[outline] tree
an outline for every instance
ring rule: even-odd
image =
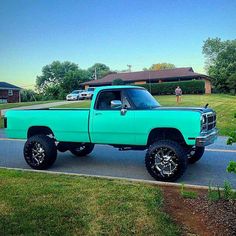
[[[21,98],[21,102],[27,102],[36,101],[36,97],[37,95],[33,90],[29,89],[24,89],[22,90],[21,90],[20,94]]]
[[[123,80],[119,78],[116,79],[115,78],[112,82],[112,85],[124,85],[125,84]]]
[[[236,72],[232,74],[231,74],[227,80],[226,82],[230,90],[230,93],[236,95]]]
[[[170,63],[156,63],[158,64],[154,64],[148,69],[151,70],[160,70],[167,69],[171,69],[175,68],[175,65]],[[146,68],[142,69],[145,70],[146,70]]]
[[[64,62],[55,61],[50,64],[43,67],[42,70],[42,75],[38,76],[37,75],[36,83],[36,87],[40,93],[44,94],[49,99],[64,99],[66,94],[75,89],[77,89],[80,87],[80,83],[84,82],[88,80],[89,80],[89,72],[85,70],[79,69],[78,65],[74,63],[68,61]]]
[[[206,59],[206,69],[208,74],[212,79],[213,84],[217,89],[218,91],[227,93],[231,92],[235,94],[235,86],[234,88],[236,78],[234,74],[236,73],[236,40],[231,40],[223,41],[219,38],[215,38],[213,39],[209,38],[204,42],[203,49],[203,53]]]
[[[95,73],[98,80],[99,79],[100,79],[107,75],[111,73],[111,72],[110,68],[106,65],[101,63],[95,63],[94,65],[88,68],[88,71],[90,75],[90,79],[95,79]]]

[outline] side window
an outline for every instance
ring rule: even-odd
[[[114,100],[121,100],[121,91],[104,91],[100,93],[96,104],[96,109],[101,110],[115,110],[111,108],[111,101]]]
[[[132,107],[131,106],[126,96],[123,96],[122,99],[122,103],[123,107],[128,108],[128,109]]]
[[[8,96],[13,96],[13,91],[14,90],[10,89],[8,91]]]

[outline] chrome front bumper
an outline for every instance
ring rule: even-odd
[[[207,146],[213,143],[214,143],[214,142],[217,138],[218,134],[218,130],[216,129],[211,130],[213,131],[203,134],[205,133],[200,134],[202,135],[196,138],[196,143],[195,145],[199,147]]]

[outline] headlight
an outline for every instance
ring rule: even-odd
[[[201,123],[202,125],[206,123],[206,117],[207,116],[203,115],[201,117]]]
[[[207,128],[206,127],[207,120],[205,115],[202,115],[201,118],[201,131],[202,131]]]

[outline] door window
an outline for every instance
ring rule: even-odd
[[[111,101],[114,100],[120,100],[121,102],[121,91],[105,91],[101,92],[98,98],[96,105],[96,109],[101,110],[113,110],[115,109],[111,107]]]

